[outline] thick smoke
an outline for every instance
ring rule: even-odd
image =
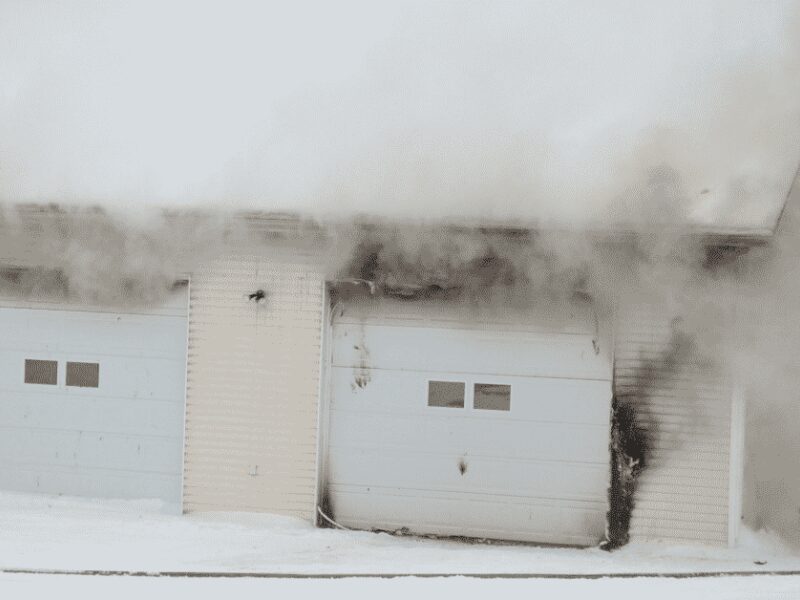
[[[234,241],[246,239],[246,229],[240,221],[218,214],[185,212],[164,214],[152,214],[136,223],[99,209],[89,210],[67,209],[52,207],[22,207],[18,210],[6,210],[0,221],[0,256],[7,267],[0,278],[0,291],[25,297],[62,298],[89,304],[124,305],[147,305],[160,303],[179,280],[185,279],[191,272],[226,249],[235,248]]]
[[[642,216],[643,187],[652,186],[653,170],[667,164],[662,190],[670,202],[650,198],[647,217],[670,218],[677,203],[680,217],[698,225],[771,227],[786,189],[799,147],[797,52],[785,30],[791,0],[760,3],[738,0],[651,2],[506,2],[280,3],[143,0],[139,2],[76,2],[61,6],[34,1],[3,3],[0,12],[0,201],[209,207],[295,211],[336,219],[360,213],[377,217],[446,219],[563,227],[633,221]]]
[[[789,535],[792,542],[800,546],[800,476],[797,465],[800,454],[800,429],[794,426],[800,418],[800,359],[800,343],[792,330],[800,320],[800,191],[799,181],[781,219],[774,244],[759,255],[752,255],[741,267],[741,275],[749,283],[743,291],[733,288],[730,298],[736,312],[736,334],[726,354],[732,357],[733,367],[740,375],[747,401],[747,418],[744,519],[756,527],[768,527]]]

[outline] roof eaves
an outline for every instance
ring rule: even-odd
[[[781,209],[778,214],[772,228],[773,233],[776,233],[786,211],[789,201],[796,189],[800,178],[800,161],[799,161],[792,181],[785,195]]]

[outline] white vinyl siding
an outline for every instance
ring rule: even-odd
[[[638,479],[630,530],[631,541],[661,539],[677,542],[700,542],[723,545],[728,543],[729,486],[731,417],[731,389],[722,374],[712,367],[701,367],[688,353],[681,353],[676,363],[668,364],[665,358],[669,350],[672,331],[669,317],[652,306],[629,306],[620,312],[615,348],[615,390],[618,398],[631,400],[636,410],[637,422],[647,433],[650,444],[646,456],[646,467]],[[644,377],[648,378],[645,393],[641,384]]]
[[[219,259],[194,274],[191,285],[187,395],[184,497],[184,511],[218,510],[270,512],[312,518],[315,506],[318,398],[320,371],[320,336],[323,307],[323,279],[319,271],[297,256],[284,258],[242,255]],[[265,299],[259,303],[247,297],[259,289],[265,290]]]

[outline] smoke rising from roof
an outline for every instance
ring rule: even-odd
[[[141,205],[197,206],[299,211],[321,217],[372,216],[481,219],[537,225],[660,219],[723,227],[772,227],[800,156],[800,92],[796,18],[791,1],[641,2],[428,2],[366,3],[154,2],[3,3],[0,16],[0,201],[89,203],[138,209]],[[670,189],[667,196],[649,194],[654,178]]]

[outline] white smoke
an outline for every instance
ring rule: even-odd
[[[674,174],[680,218],[705,225],[771,227],[800,154],[800,94],[796,52],[786,28],[793,2],[710,1],[518,2],[202,2],[75,2],[59,4],[33,0],[2,3],[0,18],[0,201],[221,207],[289,210],[338,217],[359,213],[395,217],[452,218],[575,223],[636,218],[651,171],[667,164]]]

